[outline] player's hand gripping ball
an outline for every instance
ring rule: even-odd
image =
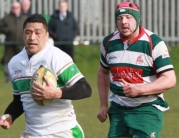
[[[42,66],[33,74],[30,84],[31,87],[30,88],[31,92],[35,92],[34,93],[36,92],[32,87],[34,81],[35,81],[41,85],[44,86],[46,86],[46,84],[43,78],[45,76],[56,88],[57,86],[57,81],[56,77],[53,72],[49,69],[45,67]],[[38,100],[33,98],[35,102],[39,105],[43,106],[49,104],[52,100],[53,99],[48,99]]]

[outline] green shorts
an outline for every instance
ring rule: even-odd
[[[164,117],[163,112],[151,105],[134,107],[135,108],[126,107],[122,107],[119,105],[113,102],[112,102],[108,112],[109,117],[110,121],[110,127],[108,135],[108,138],[118,138],[124,136],[128,136],[130,135],[135,137],[133,138],[159,138],[163,124]]]

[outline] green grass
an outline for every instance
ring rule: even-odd
[[[84,131],[87,138],[105,138],[107,134],[109,125],[108,119],[104,124],[99,122],[96,116],[99,110],[99,99],[97,87],[96,80],[97,71],[99,63],[99,46],[79,46],[75,48],[75,62],[87,80],[90,84],[93,90],[92,96],[89,98],[81,100],[73,101],[74,106],[78,121],[81,125]],[[170,106],[170,110],[165,113],[165,120],[163,130],[160,138],[176,138],[179,134],[178,129],[179,131],[179,111],[178,104],[179,106],[178,94],[179,84],[178,81],[176,87],[164,93],[165,97],[168,102]],[[12,99],[11,85],[4,82],[3,69],[2,65],[0,65],[0,86],[1,90],[0,95],[0,114],[3,114],[4,110],[8,104]],[[9,130],[0,129],[0,138],[18,138],[25,125],[24,124],[24,115],[17,119]],[[179,76],[179,66],[178,62],[179,56],[179,47],[169,47],[169,51],[171,56],[172,62],[173,62],[177,77]],[[0,57],[2,57],[2,51],[3,49],[1,45],[0,50]]]

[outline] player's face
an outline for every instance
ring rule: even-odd
[[[127,14],[124,14],[117,17],[117,26],[120,33],[125,37],[129,37],[134,31],[136,27],[136,22],[135,18],[131,15]]]
[[[23,35],[24,43],[25,43],[26,49],[29,55],[33,55],[39,52],[40,51],[45,47],[46,43],[47,40],[49,35],[48,33],[45,29],[42,23],[27,23],[27,24],[24,29]]]

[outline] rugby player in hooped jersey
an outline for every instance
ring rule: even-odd
[[[152,32],[140,26],[140,12],[138,7],[136,4],[129,2],[122,2],[117,7],[115,11],[115,19],[117,30],[104,38],[100,48],[101,55],[100,64],[98,71],[97,81],[100,100],[100,109],[97,115],[98,119],[103,123],[109,115],[110,127],[108,134],[108,138],[159,138],[162,129],[163,121],[163,112],[169,109],[167,102],[163,99],[163,92],[175,86],[176,82],[176,78],[172,63],[171,62],[167,47],[161,38]],[[108,109],[108,100],[110,102],[110,106]],[[110,93],[108,93],[110,89]]]
[[[47,43],[48,35],[48,30],[46,21],[43,15],[35,14],[28,17],[25,21],[23,26],[25,47],[21,52],[12,58],[8,65],[9,70],[12,80],[13,94],[14,98],[5,111],[4,115],[0,119],[0,126],[5,129],[7,129],[11,126],[15,119],[19,117],[23,113],[25,113],[26,126],[25,130],[21,133],[21,138],[55,138],[59,137],[68,138],[84,138],[84,134],[82,129],[78,123],[76,117],[71,100],[76,100],[84,98],[90,97],[92,91],[90,86],[75,64],[73,62],[70,56],[65,53],[56,47],[52,46]],[[50,69],[55,73],[57,78],[58,88],[54,87],[47,78],[43,78],[48,86],[40,86],[38,83],[34,82],[33,88],[37,93],[30,94],[30,80],[33,74],[41,65]],[[33,99],[32,96],[37,100],[49,99],[53,99],[52,102],[47,105],[43,106],[38,105]]]

